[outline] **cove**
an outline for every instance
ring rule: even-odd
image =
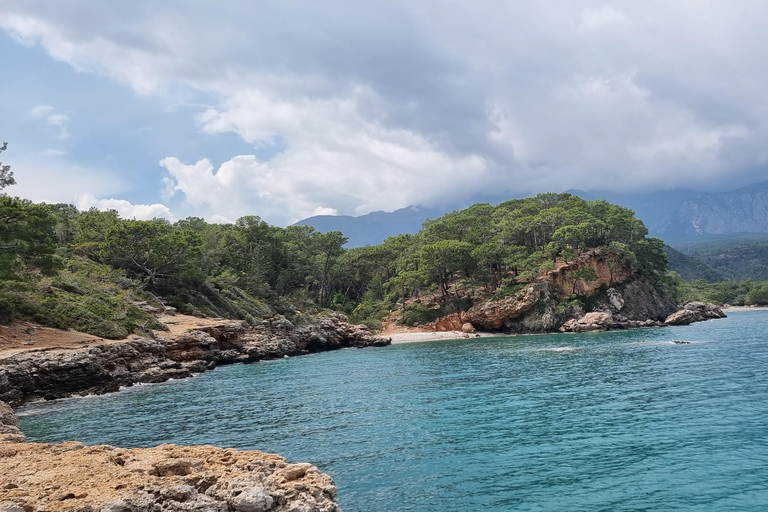
[[[731,312],[729,318],[685,326],[590,334],[522,336],[403,344],[375,350],[344,350],[254,364],[221,367],[188,380],[133,387],[115,394],[29,405],[19,410],[22,429],[30,441],[59,442],[67,440],[132,447],[164,443],[213,445],[279,453],[294,462],[309,461],[334,477],[339,488],[339,502],[346,512],[387,511],[546,510],[765,510],[768,494],[768,312]]]

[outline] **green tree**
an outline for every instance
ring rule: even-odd
[[[11,170],[10,165],[5,164],[5,165],[0,162],[0,191],[8,186],[16,184],[13,174]],[[8,144],[9,143],[5,142],[0,147],[0,153],[4,152],[7,148]]]
[[[584,266],[573,271],[568,273],[567,276],[572,282],[573,287],[572,289],[572,293],[575,294],[578,283],[582,281],[587,282],[591,282],[597,280],[598,276],[594,268],[590,266]]]
[[[156,284],[157,278],[178,275],[185,269],[194,267],[190,259],[199,254],[202,241],[200,233],[190,230],[175,230],[165,222],[153,221],[123,220],[111,228],[101,246],[101,256],[115,266],[125,268],[145,275],[151,284]]]

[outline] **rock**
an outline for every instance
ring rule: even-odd
[[[600,312],[590,312],[578,319],[572,319],[563,324],[561,328],[561,332],[576,332],[578,333],[600,331],[607,330],[613,324],[613,319],[610,313]]]
[[[687,325],[691,323],[712,319],[727,317],[717,305],[695,301],[686,304],[679,310],[671,314],[665,319],[664,324],[669,325]]]
[[[142,512],[153,511],[176,512],[252,512],[280,511],[337,512],[336,487],[332,479],[309,464],[287,464],[284,458],[255,451],[242,451],[205,446],[186,446],[164,445],[153,448],[122,449],[109,446],[85,446],[79,443],[49,444],[20,443],[11,445],[0,443],[0,512],[38,512],[56,510],[119,512]],[[181,475],[174,471],[164,476],[152,475],[152,468],[176,467],[178,460],[195,461]]]
[[[608,299],[612,308],[613,312],[617,312],[621,310],[624,306],[625,302],[621,294],[614,288],[609,288],[606,293],[607,293]]]
[[[463,324],[461,328],[462,332],[471,334],[475,332],[475,329],[471,322],[467,322]]]
[[[54,399],[90,393],[101,394],[138,383],[154,383],[183,378],[214,368],[219,365],[279,358],[301,354],[352,347],[376,347],[388,345],[391,341],[371,334],[367,327],[350,324],[343,315],[333,314],[317,317],[299,328],[282,318],[271,319],[251,328],[241,322],[225,321],[187,333],[172,339],[154,339],[135,337],[127,341],[65,350],[19,353],[0,360],[0,398],[14,407],[35,399]]]
[[[254,487],[246,490],[239,494],[232,502],[234,509],[239,512],[266,512],[272,507],[274,500],[264,488]]]
[[[14,411],[8,404],[0,401],[0,442],[6,442],[19,443],[27,441],[25,437],[19,428],[19,421]]]

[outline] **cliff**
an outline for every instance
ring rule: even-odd
[[[542,275],[517,293],[499,300],[477,299],[469,310],[443,317],[430,326],[430,330],[443,331],[454,330],[468,332],[478,330],[509,333],[577,332],[668,325],[677,324],[666,322],[678,309],[676,302],[647,279],[633,271],[617,254],[605,248],[597,248],[586,252],[573,262],[559,264],[557,268]],[[587,266],[595,271],[596,279],[588,281],[573,278],[573,273]],[[706,318],[683,314],[680,318],[698,321]],[[569,299],[574,290],[585,302]]]
[[[205,446],[189,446],[162,445],[155,448],[122,449],[110,446],[88,446],[71,441],[60,445],[26,443],[18,428],[18,422],[10,407],[0,401],[0,512],[73,511],[88,512],[138,512],[163,510],[169,512],[213,511],[262,512],[334,512],[340,510],[336,504],[336,487],[331,477],[307,463],[288,464],[283,457],[255,451],[242,451]]]
[[[238,322],[224,321],[196,329],[177,336],[169,336],[157,332],[155,338],[134,337],[131,341],[96,344],[80,348],[25,351],[0,359],[0,399],[16,406],[30,401],[43,399],[47,400],[77,395],[108,393],[136,383],[155,383],[170,379],[185,378],[223,364],[257,361],[350,347],[385,346],[389,341],[374,336],[363,326],[349,324],[343,315],[333,314],[315,319],[303,326],[296,326],[286,320],[267,320],[252,328]]]

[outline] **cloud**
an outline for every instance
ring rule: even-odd
[[[55,108],[49,105],[38,105],[30,110],[29,117],[34,118],[41,118],[46,117],[54,112]]]
[[[161,218],[173,221],[174,217],[169,208],[161,204],[153,204],[149,205],[139,204],[133,204],[125,200],[111,198],[109,199],[99,199],[89,194],[83,194],[78,199],[76,204],[77,208],[83,211],[87,211],[91,208],[95,208],[102,211],[112,210],[116,210],[122,218],[126,219],[147,220],[151,220],[155,218]]]
[[[342,214],[394,209],[414,203],[457,202],[481,195],[587,188],[627,191],[733,183],[767,162],[763,142],[768,136],[768,76],[761,49],[768,41],[762,22],[768,15],[768,4],[754,0],[697,0],[632,2],[583,0],[487,2],[482,9],[461,2],[442,5],[401,0],[361,2],[334,0],[320,4],[291,1],[255,5],[239,2],[164,2],[162,9],[147,0],[124,5],[74,0],[65,4],[33,1],[7,4],[0,26],[24,44],[41,46],[54,58],[84,72],[96,73],[132,88],[138,95],[153,95],[171,106],[188,101],[208,104],[193,121],[206,134],[234,133],[254,147],[252,154],[236,155],[217,165],[199,155],[170,151],[163,161],[162,201],[177,197],[200,215],[230,219],[252,213],[281,224],[331,208]],[[40,105],[39,119],[61,114]]]
[[[30,110],[28,117],[35,119],[45,119],[48,125],[58,128],[58,139],[65,139],[69,137],[68,125],[70,118],[66,115],[57,112],[55,108],[49,105],[38,105]]]
[[[74,204],[84,192],[97,196],[114,195],[124,192],[128,187],[127,181],[113,173],[74,164],[68,160],[68,156],[60,155],[57,149],[28,157],[14,157],[11,163],[17,184],[4,190],[9,194],[26,198],[38,202]]]

